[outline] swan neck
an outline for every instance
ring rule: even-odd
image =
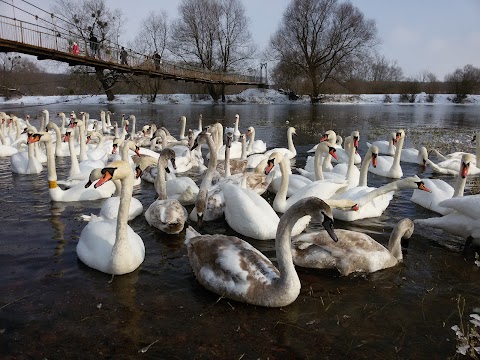
[[[398,141],[396,148],[393,162],[392,167],[401,165],[400,164],[401,157],[401,153],[403,146],[405,137],[403,135]]]
[[[368,170],[370,163],[372,159],[372,155],[371,151],[368,151],[364,159],[363,159],[360,171],[360,175],[359,182],[358,186],[367,186],[368,172]]]
[[[293,134],[290,130],[288,133],[287,139],[288,143],[288,150],[296,154],[296,150],[293,141]]]
[[[249,143],[247,151],[250,152],[254,151],[253,150],[253,146],[255,137],[255,133],[254,131],[250,131],[249,138]]]
[[[477,132],[476,135],[476,164],[477,168],[480,168],[480,132]]]
[[[276,252],[278,267],[280,274],[280,285],[287,286],[293,283],[299,283],[299,279],[293,263],[291,249],[291,238],[292,230],[297,221],[304,216],[309,214],[309,210],[304,207],[305,202],[304,202],[294,204],[280,219],[276,234],[275,243]]]
[[[52,122],[52,123],[50,126],[54,129],[56,137],[56,152],[60,153],[62,151],[61,148],[61,144],[62,142],[60,130],[57,125]]]
[[[117,179],[111,181],[115,184],[115,191],[112,197],[119,197],[121,194],[122,185],[121,187],[121,181]]]
[[[217,157],[218,159],[217,153],[216,146],[211,136],[207,136],[207,144],[209,149],[210,155],[210,157],[207,170],[205,175],[202,181],[201,186],[208,188],[212,186],[212,182],[213,176],[216,170],[217,164]]]
[[[80,140],[80,157],[79,155],[80,161],[82,161],[88,160],[86,149],[85,136],[85,126],[83,122],[80,126],[79,131],[80,137],[79,142]]]
[[[225,178],[230,177],[231,177],[231,173],[230,158],[230,152],[231,150],[229,146],[226,146],[225,151]]]
[[[186,122],[186,117],[185,119],[182,115],[181,120],[182,124],[181,126],[180,139],[184,139],[185,138]]]
[[[136,131],[136,118],[137,117],[133,116],[131,118],[132,125],[131,123],[131,130],[130,135],[132,139],[134,138]]]
[[[247,148],[245,139],[242,140],[242,145],[241,160],[247,160]],[[253,145],[253,142],[252,143]]]
[[[359,199],[357,204],[361,207],[361,206],[366,204],[373,200],[375,198],[379,196],[398,189],[401,188],[399,185],[402,181],[396,181],[389,183],[378,188],[370,192]]]
[[[390,236],[388,245],[388,249],[392,256],[396,258],[399,262],[400,261],[404,258],[403,257],[401,246],[401,241],[402,237],[405,232],[401,230],[397,225],[392,231],[391,235]]]
[[[277,211],[284,212],[285,205],[287,197],[288,191],[289,179],[289,175],[287,166],[286,161],[287,161],[284,157],[281,162],[277,165],[280,167],[281,175],[282,175],[280,187],[274,199],[273,208]]]
[[[71,164],[70,172],[70,176],[76,175],[76,174],[80,173],[79,162],[77,158],[73,135],[71,135],[68,141],[69,150],[70,154]]]
[[[157,192],[159,201],[160,200],[167,200],[166,183],[165,167],[167,166],[168,162],[163,156],[160,156],[157,163],[157,175],[155,179],[155,188]]]
[[[51,140],[47,140],[45,146],[46,146],[47,166],[47,172],[49,184],[50,189],[57,187],[56,183],[57,179],[56,167],[55,160],[55,155],[53,151],[52,142]]]
[[[325,157],[323,157],[324,153],[320,148],[319,144],[316,149],[314,159],[314,163],[315,179],[318,180],[324,180],[323,168],[322,167],[324,160],[325,162]],[[323,162],[322,159],[322,157],[323,158]]]
[[[346,144],[348,148],[348,163],[346,177],[349,183],[349,186],[352,186],[351,181],[351,177],[353,170],[355,166],[354,161],[355,163],[355,148],[353,144],[353,137],[352,140],[347,143],[349,144]]]
[[[128,223],[129,209],[133,191],[133,172],[129,172],[125,177],[121,179],[121,191],[119,208],[117,218],[116,234],[115,243],[112,249],[111,260],[112,268],[115,269],[117,262],[123,254],[130,253],[130,248],[128,240]]]
[[[461,172],[459,172],[455,185],[454,189],[454,193],[452,197],[463,197],[466,183],[466,177],[463,177],[462,179]],[[470,165],[473,166],[473,165],[474,164]]]

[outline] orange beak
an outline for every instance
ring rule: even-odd
[[[377,156],[379,155],[375,154],[372,154],[372,165],[375,169],[377,165]]]
[[[461,170],[461,176],[462,178],[466,178],[468,174],[469,168],[469,164],[462,163]]]
[[[274,159],[270,160],[268,160],[267,166],[266,166],[264,171],[267,176],[270,173],[274,166]]]
[[[326,134],[324,134],[320,139],[319,143],[320,142],[327,141],[328,139],[328,135]]]
[[[337,156],[335,148],[331,147],[329,147],[329,153],[332,157],[338,161],[338,156]]]
[[[135,151],[136,155],[141,156],[140,152],[140,148],[137,146],[136,145]]]
[[[427,164],[426,160],[423,160],[423,167],[422,168],[423,172],[425,172],[427,168]]]
[[[114,144],[112,150],[112,154],[115,154],[117,150],[117,146],[118,145]]]
[[[422,181],[418,183],[418,187],[419,189],[424,191],[429,192],[431,193],[432,191],[425,186],[423,182],[424,181]]]
[[[352,209],[350,210],[354,211],[358,211],[359,209],[359,208],[358,204],[356,204],[350,208]]]
[[[103,175],[94,186],[94,188],[98,188],[98,187],[112,179],[112,175],[109,171],[105,171],[103,174]]]

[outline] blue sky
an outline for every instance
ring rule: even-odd
[[[414,76],[425,70],[433,72],[440,79],[457,68],[469,64],[480,67],[480,0],[388,0],[351,0],[364,14],[366,18],[375,20],[381,42],[380,51],[388,60],[396,60],[406,76]],[[264,48],[282,20],[282,15],[291,0],[242,0],[249,18],[251,32],[259,48]],[[120,8],[127,20],[124,40],[129,41],[133,39],[142,20],[152,11],[166,10],[170,19],[176,17],[179,0],[106,0],[111,8]],[[32,3],[46,10],[54,0],[28,0]],[[0,13],[12,17],[12,8],[4,3],[0,3]],[[30,7],[21,0],[8,0],[17,6],[32,11]]]

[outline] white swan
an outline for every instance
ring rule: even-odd
[[[472,244],[480,246],[480,195],[469,195],[471,196],[457,197],[444,200],[438,204],[440,206],[452,209],[453,211],[448,214],[443,216],[424,219],[417,219],[413,221],[419,225],[437,228],[441,229],[449,233],[466,239],[464,247],[464,251],[467,251]]]
[[[323,230],[319,232],[302,234],[296,237],[292,238],[292,254],[295,265],[308,268],[328,269],[332,269],[336,268],[342,275],[346,276],[354,272],[361,272],[370,273],[394,266],[403,259],[401,244],[403,239],[409,239],[413,233],[414,229],[414,223],[409,219],[406,218],[399,221],[391,233],[388,245],[388,249],[366,234],[359,232],[339,229],[335,230],[338,240],[337,242],[333,242],[327,232]]]
[[[334,195],[338,190],[347,186],[348,185],[346,181],[322,180],[315,181],[296,191],[292,196],[287,199],[288,183],[289,178],[287,172],[287,167],[286,163],[287,159],[283,156],[281,152],[274,152],[269,158],[268,166],[265,169],[265,173],[267,174],[272,170],[275,165],[279,165],[282,176],[281,186],[275,197],[273,204],[273,209],[278,212],[283,213],[295,203],[300,200],[306,197],[314,196],[324,200],[328,199]]]
[[[227,183],[223,183],[221,186],[223,193],[225,204],[224,212],[226,221],[233,230],[242,235],[259,240],[265,240],[274,239],[280,219],[276,212],[267,201],[253,190],[244,188]],[[298,220],[292,231],[293,235],[298,235],[306,228],[311,219],[308,215]]]
[[[345,221],[352,221],[360,219],[376,217],[380,216],[390,203],[395,190],[404,189],[420,189],[424,191],[430,191],[424,184],[418,176],[413,176],[391,182],[378,188],[363,186],[359,186],[351,189],[341,194],[331,197],[334,200],[348,199],[354,201],[358,205],[359,209],[358,211],[344,211],[340,209],[333,209],[333,211],[335,218]]]
[[[247,132],[247,136],[249,137],[247,150],[247,154],[249,155],[251,154],[262,153],[266,152],[267,148],[267,147],[266,143],[262,140],[255,140],[255,130],[253,126],[249,126]]]
[[[145,217],[149,225],[153,226],[162,231],[169,234],[179,234],[183,229],[188,215],[186,210],[177,199],[168,199],[167,196],[165,180],[165,169],[167,166],[168,160],[175,159],[175,152],[170,149],[165,149],[161,151],[158,161],[157,168],[157,175],[155,181],[155,187],[158,194],[158,199],[153,202],[148,208],[145,213]]]
[[[62,141],[62,134],[60,129],[55,123],[51,122],[49,122],[46,127],[47,131],[50,130],[54,130],[56,138],[55,147],[55,156],[59,157],[63,157],[70,156],[69,146],[67,142]],[[78,153],[75,153],[78,155],[79,151]]]
[[[331,211],[324,202],[316,198],[308,198],[299,202],[283,215],[278,226],[275,241],[278,269],[274,267],[270,260],[247,242],[236,237],[220,235],[201,235],[192,228],[188,228],[185,242],[191,266],[198,281],[208,290],[227,298],[256,305],[272,307],[286,306],[292,303],[299,295],[301,284],[292,261],[292,256],[290,245],[292,229],[297,220],[304,216],[309,215],[327,225],[331,232],[333,238],[335,238],[332,223]]]
[[[0,129],[0,143],[1,141],[0,148],[0,157],[9,157],[13,155],[14,154],[18,153],[18,149],[13,146],[9,145],[7,145],[5,138],[2,131]]]
[[[225,127],[224,133],[225,135],[228,133],[232,133],[234,141],[238,141],[239,138],[241,133],[240,134],[239,127],[239,114],[235,114],[235,118],[234,127]]]
[[[457,175],[460,171],[462,164],[461,157],[467,153],[461,152],[455,152],[457,153],[450,154],[446,156],[446,159],[436,164],[431,161],[432,160],[427,160],[427,163],[431,166],[432,172],[437,173],[444,174]],[[474,137],[471,142],[476,141],[476,154],[469,154],[473,156],[471,163],[476,166],[471,166],[469,170],[469,174],[474,175],[480,174],[479,161],[476,161],[480,159],[480,132],[474,135]]]
[[[440,202],[449,198],[456,197],[462,197],[463,195],[466,182],[466,178],[472,165],[473,155],[469,154],[464,154],[462,157],[462,165],[461,170],[458,175],[454,189],[451,185],[440,179],[423,179],[423,181],[427,187],[432,191],[429,193],[415,189],[410,200],[415,203],[421,206],[441,214],[445,215],[453,211],[451,208],[446,208],[439,205]]]
[[[103,176],[95,185],[95,189],[111,180],[119,179],[122,184],[117,220],[112,220],[98,219],[87,224],[81,234],[76,249],[77,254],[80,260],[88,266],[102,272],[114,275],[120,275],[132,272],[137,269],[144,260],[145,256],[145,249],[144,244],[139,235],[135,233],[127,223],[128,217],[128,212],[133,190],[133,174],[130,166],[127,162],[121,161],[117,161],[109,164],[102,170]]]
[[[327,142],[331,144],[336,150],[337,159],[332,159],[330,155],[326,154],[323,167],[324,171],[331,171],[333,167],[332,168],[331,162],[348,163],[350,158],[349,153],[346,149],[342,148],[341,144],[343,139],[332,130],[327,130],[322,136],[319,141],[319,143],[323,142]],[[350,134],[353,137],[355,149],[358,149],[360,136],[358,131],[354,131]],[[361,164],[361,158],[359,154],[355,151],[354,160],[354,164]],[[307,157],[307,163],[305,167],[305,170],[313,172],[313,167],[311,167],[309,159]],[[306,152],[315,152],[317,148],[318,144],[316,145]]]
[[[393,156],[395,155],[396,147],[395,145],[397,141],[396,132],[391,132],[388,137],[388,140],[379,140],[375,141],[372,143],[366,142],[367,147],[369,147],[373,145],[377,146],[380,155],[381,154],[387,155],[389,156]]]
[[[55,156],[52,143],[52,139],[49,133],[42,132],[33,134],[28,137],[28,143],[41,142],[45,143],[47,154],[47,164],[49,188],[49,192],[50,196],[53,201],[61,201],[68,202],[72,201],[93,200],[110,197],[115,192],[115,185],[111,182],[107,184],[99,189],[93,188],[92,187],[86,188],[84,187],[85,183],[80,183],[66,190],[62,190],[57,183],[57,176],[55,162]]]
[[[115,192],[112,197],[106,199],[101,208],[98,216],[92,214],[91,216],[81,215],[82,220],[86,221],[90,221],[99,217],[105,219],[116,219],[118,215],[118,211],[120,204],[121,184],[120,180],[111,180],[115,185]],[[128,221],[132,220],[143,212],[143,206],[141,202],[136,198],[132,196],[131,200],[128,213]],[[85,186],[87,188],[96,180],[100,179],[103,175],[101,174],[102,169],[98,168],[93,170],[90,175],[89,180]]]
[[[296,135],[296,129],[293,127],[289,127],[287,130],[287,144],[288,148],[274,148],[269,150],[264,153],[265,157],[269,158],[271,154],[275,152],[280,152],[285,157],[289,159],[293,159],[297,154],[297,152],[293,142],[293,135]],[[254,166],[258,165],[258,163]]]
[[[402,149],[400,162],[404,162],[413,163],[420,165],[422,165],[424,172],[426,169],[427,162],[428,156],[428,152],[426,148],[422,146],[418,149],[412,148],[408,148]]]
[[[405,137],[405,133],[403,129],[399,129],[396,134],[397,138],[397,142],[396,149],[394,157],[386,156],[377,156],[377,165],[374,169],[372,165],[369,168],[369,172],[378,175],[390,178],[399,179],[403,176],[403,172],[400,163],[401,154],[404,142]]]
[[[13,173],[24,174],[38,174],[42,172],[43,168],[41,163],[35,156],[35,151],[33,143],[28,143],[28,151],[17,152],[10,157],[11,166],[11,170]],[[29,137],[34,133],[30,129],[27,136]]]

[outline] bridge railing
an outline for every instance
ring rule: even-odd
[[[79,52],[78,56],[93,57],[89,40],[74,33],[66,33],[63,29],[49,28],[39,24],[34,24],[29,22],[0,15],[0,37],[7,40],[15,41],[21,43],[66,53],[72,53],[72,46],[75,41],[79,46]],[[172,77],[195,80],[195,81],[219,83],[262,83],[262,79],[255,76],[251,76],[243,74],[216,72],[163,60],[156,64],[151,56],[137,53],[129,49],[126,49],[128,54],[127,63],[129,67],[146,70],[163,74],[167,77]],[[97,53],[96,58],[103,61],[121,65],[120,56],[121,47],[108,41],[99,43],[99,49]]]

